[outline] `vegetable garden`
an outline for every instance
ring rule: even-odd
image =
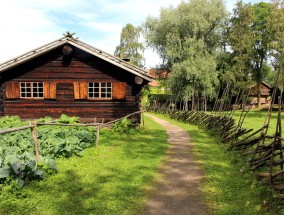
[[[121,119],[106,123],[101,123],[79,124],[79,117],[69,117],[63,113],[59,119],[53,122],[51,117],[42,118],[32,124],[31,122],[23,121],[17,116],[8,116],[0,118],[0,127],[1,131],[0,142],[0,184],[10,183],[11,180],[16,180],[17,184],[21,187],[27,182],[36,179],[42,179],[47,175],[57,173],[56,158],[67,158],[73,155],[82,156],[85,149],[98,144],[100,127],[111,127],[115,132],[124,132],[133,126],[130,120],[127,118],[141,113],[142,112],[136,112]]]
[[[9,117],[7,116],[0,119],[0,128],[7,131],[11,128],[22,126],[22,130],[16,132],[3,134],[0,137],[0,183],[6,183],[13,179],[17,180],[18,185],[23,186],[25,182],[35,179],[42,179],[48,174],[54,174],[57,170],[55,158],[68,157],[75,155],[81,156],[84,149],[94,145],[94,140],[96,135],[94,126],[92,127],[88,127],[48,125],[44,125],[45,122],[50,122],[52,118],[47,118],[39,119],[38,123],[43,123],[37,130],[37,138],[38,150],[35,150],[35,146],[32,132],[29,128],[33,129],[34,125],[30,125],[26,122],[21,121],[19,117],[15,116]],[[66,115],[62,115],[57,121],[59,123],[64,123],[70,125],[74,125],[78,121],[78,117],[67,117]],[[36,152],[39,152],[39,157],[36,156]]]

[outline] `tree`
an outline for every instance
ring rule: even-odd
[[[155,49],[163,61],[163,67],[172,71],[168,79],[168,82],[173,94],[185,101],[185,105],[190,99],[192,102],[192,109],[194,109],[194,97],[199,95],[204,96],[214,96],[214,88],[218,83],[218,75],[216,69],[216,53],[220,47],[220,41],[223,21],[226,16],[225,7],[223,1],[219,0],[192,0],[188,2],[182,2],[175,8],[171,7],[161,9],[160,17],[148,17],[144,24],[144,28],[147,45]]]
[[[284,19],[284,1],[282,0],[274,0],[272,3],[272,7],[270,19],[269,21],[272,39],[270,46],[271,55],[273,60],[273,65],[275,69],[279,72],[282,80],[284,79],[283,75],[284,71]],[[283,80],[281,84],[280,82],[278,85],[282,92],[284,87],[283,84],[284,86]]]
[[[239,81],[253,81],[257,84],[258,104],[258,108],[260,105],[260,96],[261,94],[260,89],[261,83],[264,79],[267,71],[267,67],[264,67],[269,53],[269,46],[271,39],[271,34],[269,25],[270,9],[271,9],[270,4],[262,2],[253,5],[249,4],[245,4],[241,1],[238,1],[234,10],[234,12],[230,25],[228,38],[229,44],[233,52],[232,54],[233,56],[235,74],[238,74],[239,78]]]
[[[143,43],[139,42],[139,38],[141,34],[142,28],[140,27],[135,28],[132,24],[128,23],[125,27],[123,27],[120,38],[120,43],[116,48],[114,54],[114,55],[123,59],[129,59],[131,63],[139,67],[143,67],[144,66],[144,62],[143,56],[144,48]]]
[[[261,82],[265,79],[263,78],[267,75],[267,71],[264,66],[266,62],[268,56],[269,50],[269,45],[271,41],[271,34],[269,24],[269,19],[271,11],[271,9],[270,4],[262,2],[258,3],[253,6],[254,16],[254,21],[252,27],[254,35],[253,52],[252,67],[253,65],[253,79],[256,83],[258,87],[257,86],[258,100],[258,107],[260,107],[260,98],[261,94],[260,90]]]
[[[253,15],[252,8],[250,4],[245,4],[244,5],[242,1],[238,1],[233,11],[233,15],[230,21],[228,29],[227,40],[231,50],[232,50],[231,57],[232,55],[232,70],[234,74],[235,78],[237,82],[247,82],[251,71],[251,61],[253,42],[253,33],[251,27],[252,22],[253,24]]]

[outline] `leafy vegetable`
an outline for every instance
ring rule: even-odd
[[[55,159],[59,157],[69,157],[73,155],[82,156],[84,149],[93,145],[95,140],[95,127],[77,127],[65,126],[45,125],[43,126],[38,126],[37,134],[39,151],[41,162],[36,165],[34,144],[31,133],[31,130],[28,129],[7,134],[0,135],[0,184],[5,182],[10,178],[15,179],[20,187],[24,185],[25,182],[32,180],[44,178],[47,175],[56,173],[57,169]],[[24,122],[17,116],[7,116],[0,118],[0,129],[18,127],[29,124],[28,122]],[[58,122],[70,124],[78,123],[79,117],[69,117],[66,115],[62,115],[58,120]],[[53,119],[49,117],[47,117],[37,120],[41,122],[48,122]]]

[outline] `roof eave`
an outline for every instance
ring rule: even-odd
[[[0,73],[1,73],[7,70],[15,67],[30,60],[35,58],[48,52],[67,42],[68,41],[64,38],[61,38],[61,39],[54,41],[46,45],[33,50],[22,55],[12,59],[5,62],[0,65]],[[48,46],[48,49],[46,49],[46,46]]]

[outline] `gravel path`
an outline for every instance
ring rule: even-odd
[[[163,162],[159,169],[157,180],[154,183],[153,187],[149,194],[148,200],[142,212],[142,215],[198,215],[207,214],[206,205],[202,197],[202,191],[199,189],[203,174],[199,166],[194,160],[191,150],[192,146],[188,132],[179,127],[157,117],[151,115],[147,115],[163,126],[167,130],[168,140],[171,146],[167,153],[167,157]]]

